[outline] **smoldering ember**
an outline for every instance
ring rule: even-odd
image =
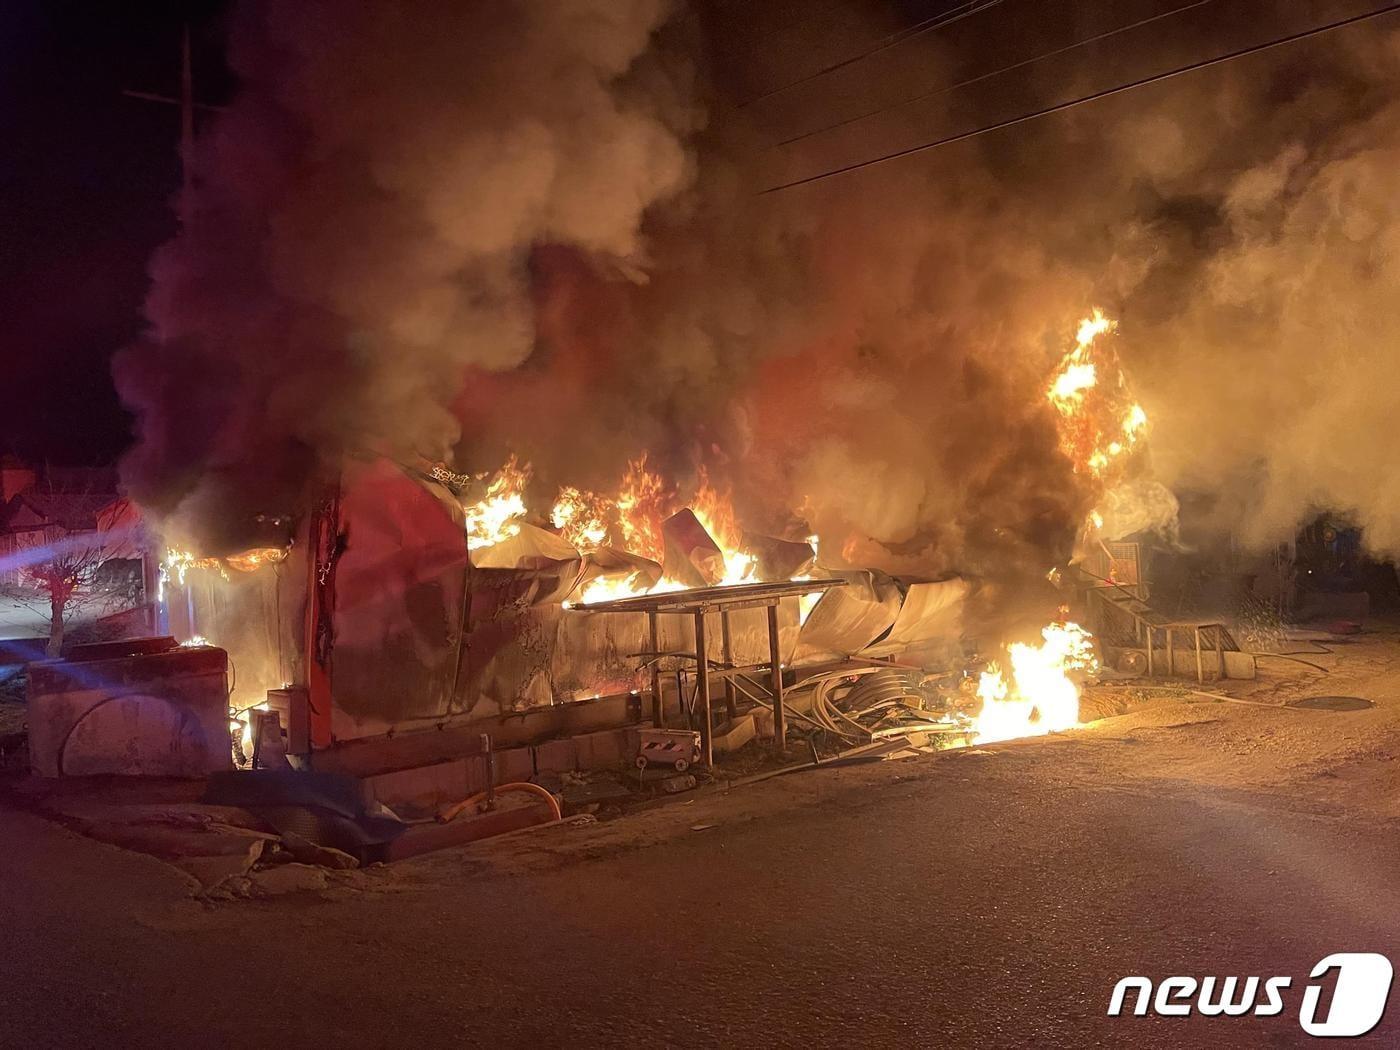
[[[1400,2],[1228,0],[457,0],[191,0],[155,6],[21,3],[0,13],[14,83],[6,221],[7,406],[0,446],[0,786],[1,1046],[874,1046],[1287,1045],[1320,1034],[1396,1042],[1391,994],[1400,857],[1400,430],[1392,421],[1400,338]]]

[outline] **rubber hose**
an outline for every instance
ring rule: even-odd
[[[545,799],[551,810],[552,819],[556,821],[563,819],[557,799],[546,789],[539,785],[527,782],[514,782],[497,786],[494,791],[498,794],[513,791],[525,792],[538,795]],[[446,823],[452,820],[465,809],[477,806],[487,798],[488,792],[482,791],[441,810],[438,817],[439,822]]]

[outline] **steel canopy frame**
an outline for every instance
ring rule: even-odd
[[[572,607],[571,611],[597,613],[644,613],[648,616],[652,654],[651,669],[652,714],[654,725],[662,726],[659,659],[660,654],[659,615],[687,615],[693,617],[696,641],[696,697],[700,711],[703,762],[709,767],[713,761],[709,663],[706,656],[706,614],[717,611],[721,618],[726,696],[731,718],[734,714],[735,696],[729,673],[734,670],[729,615],[733,611],[766,608],[769,644],[769,690],[773,700],[775,741],[780,752],[785,749],[785,717],[777,610],[780,600],[847,586],[845,580],[813,580],[742,584],[640,595]],[[691,654],[671,654],[687,660]]]

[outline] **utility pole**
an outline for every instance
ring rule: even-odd
[[[181,161],[182,180],[179,209],[179,218],[182,228],[188,228],[191,216],[192,196],[192,172],[194,141],[194,112],[196,108],[218,112],[224,107],[194,102],[190,36],[189,23],[183,26],[181,45],[181,73],[179,98],[147,92],[132,90],[123,90],[123,95],[141,100],[180,107],[181,133],[178,151]]]
[[[182,176],[182,186],[179,211],[182,228],[188,228],[191,193],[191,171],[194,137],[192,76],[189,23],[183,26],[182,41],[182,61],[180,105],[181,109],[181,136],[180,149]]]
[[[192,219],[192,168],[194,157],[194,109],[198,108],[213,111],[221,111],[223,107],[194,102],[191,50],[190,27],[186,22],[182,28],[180,93],[179,98],[135,90],[123,90],[123,95],[139,100],[180,107],[180,137],[178,149],[181,165],[181,185],[177,215],[182,230],[188,230]],[[164,594],[159,577],[165,570],[158,559],[150,562],[143,544],[142,557],[142,576],[144,595],[148,598],[151,593]],[[151,607],[151,633],[163,633],[169,631],[168,610],[162,601],[148,602]],[[189,604],[189,630],[194,632],[193,590],[186,589]]]

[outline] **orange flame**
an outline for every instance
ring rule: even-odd
[[[279,563],[285,559],[288,552],[282,548],[267,547],[250,549],[239,554],[229,555],[226,559],[229,566],[241,572],[252,572],[264,565]]]
[[[661,525],[668,512],[670,499],[669,489],[661,476],[646,469],[647,456],[644,452],[637,460],[629,461],[616,502],[616,506],[625,549],[659,563],[664,560],[665,547]]]
[[[1060,414],[1060,445],[1077,470],[1099,477],[1135,445],[1145,430],[1148,418],[1142,407],[1128,397],[1126,380],[1115,355],[1096,346],[1099,336],[1116,331],[1117,324],[1096,307],[1078,328],[1075,347],[1066,354],[1048,388],[1047,396]]]
[[[167,548],[164,565],[167,576],[174,575],[181,584],[185,584],[187,574],[190,569],[208,569],[216,571],[227,580],[227,572],[219,559],[212,557],[199,558],[189,551],[173,548]]]
[[[609,533],[608,519],[614,507],[613,502],[592,492],[582,491],[570,485],[561,489],[551,512],[551,520],[566,541],[580,551],[594,550],[604,545]]]
[[[550,520],[564,540],[579,551],[592,551],[611,543],[627,551],[660,563],[665,560],[664,520],[677,508],[674,490],[663,476],[647,468],[647,455],[629,461],[615,498],[570,486],[561,487],[550,510]],[[513,455],[492,477],[483,498],[463,508],[469,544],[475,548],[489,547],[518,534],[529,511],[523,496],[532,472],[529,463],[521,464]],[[719,586],[757,581],[757,556],[747,548],[734,511],[730,491],[713,483],[706,468],[698,471],[698,487],[690,509],[721,552],[725,568]],[[681,589],[684,585],[666,577],[648,589],[646,573],[602,576],[586,583],[571,604],[586,604],[644,593],[657,593]],[[815,599],[805,605],[806,613]]]
[[[977,692],[983,703],[974,723],[976,742],[984,743],[1046,734],[1072,728],[1079,724],[1079,688],[1069,676],[1070,671],[1083,670],[1092,673],[1098,669],[1091,634],[1074,622],[1051,623],[1042,630],[1042,644],[1014,643],[1006,648],[1011,667],[1011,678],[1009,682],[995,663],[980,676]]]
[[[524,494],[531,472],[529,464],[520,465],[512,454],[507,461],[496,473],[487,488],[486,496],[478,502],[464,507],[466,531],[470,545],[479,548],[490,547],[518,534],[526,509]]]
[[[685,584],[665,576],[651,587],[647,588],[645,577],[637,572],[624,577],[599,577],[590,581],[579,591],[578,598],[565,603],[567,607],[576,607],[645,594],[656,594],[685,590]]]
[[[753,580],[757,558],[743,546],[742,533],[737,525],[728,487],[722,491],[711,484],[707,470],[702,466],[698,473],[699,484],[691,508],[699,522],[720,549],[724,560],[725,570],[721,585],[730,585]]]

